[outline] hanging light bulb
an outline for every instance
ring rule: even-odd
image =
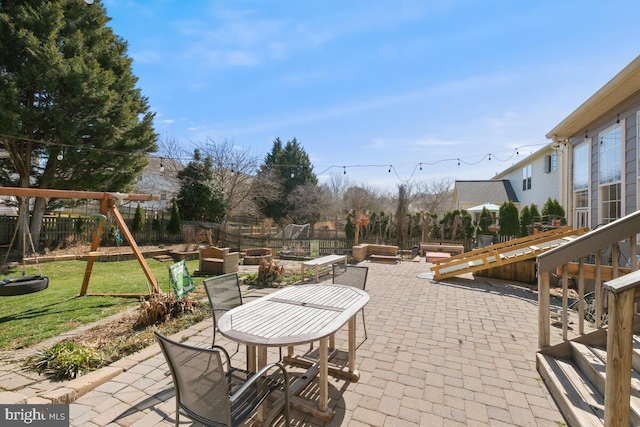
[[[459,167],[460,165],[461,164],[459,158],[457,164]]]
[[[294,172],[291,172],[291,173],[290,177],[293,178],[294,178],[295,175]]]
[[[491,161],[491,154],[488,155],[488,160]]]
[[[346,168],[347,167],[343,166],[343,174],[346,175]]]
[[[390,165],[389,168],[388,173],[392,172],[391,171],[392,165]]]
[[[419,164],[419,168],[422,172],[422,163]]]
[[[58,161],[62,161],[64,158],[63,152],[61,151],[60,151],[57,156],[58,157],[56,157]]]
[[[164,170],[163,159],[165,158],[161,157],[160,160],[160,166],[159,168],[162,173]]]
[[[519,150],[517,147],[516,151],[516,155],[519,156]]]

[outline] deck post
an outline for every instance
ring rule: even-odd
[[[538,279],[538,304],[539,310],[538,319],[539,323],[538,342],[538,346],[540,349],[546,347],[550,344],[550,271],[544,271],[539,274]]]
[[[630,414],[631,375],[632,361],[633,325],[634,296],[635,289],[631,288],[619,293],[608,292],[609,325],[607,336],[607,351],[604,422],[604,427],[616,427],[629,426]]]

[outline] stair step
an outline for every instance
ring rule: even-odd
[[[537,353],[538,370],[563,414],[569,426],[574,427],[602,427],[604,423],[604,396],[579,368],[577,364],[569,360],[561,359],[548,355]]]
[[[633,339],[633,344],[632,363],[633,369],[640,372],[640,338],[634,334]]]
[[[167,255],[156,255],[158,256],[153,256],[152,258],[160,262],[172,262],[173,260],[173,258],[171,256]]]
[[[570,342],[575,362],[578,365],[586,377],[596,386],[600,393],[604,395],[605,389],[606,367],[606,362],[607,358],[606,349],[574,342]],[[632,392],[630,399],[630,418],[631,424],[636,426],[640,425],[640,398],[635,390],[640,390],[640,375],[637,371],[632,370],[631,386]]]

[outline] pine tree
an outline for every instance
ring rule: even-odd
[[[260,174],[265,175],[269,175],[280,184],[282,191],[282,197],[274,201],[263,201],[262,206],[262,211],[265,216],[272,218],[276,220],[280,220],[288,216],[293,208],[293,201],[288,199],[295,188],[305,185],[317,185],[318,181],[316,176],[313,172],[313,167],[307,154],[295,138],[283,145],[282,141],[277,137],[273,144],[271,152],[266,155],[264,163],[261,167]]]
[[[131,73],[132,60],[127,54],[127,44],[107,26],[108,20],[104,7],[98,2],[90,5],[78,0],[15,0],[0,2],[0,127],[0,148],[8,152],[8,159],[0,158],[0,185],[102,191],[127,191],[137,175],[146,165],[146,154],[156,151],[156,135],[152,126],[153,115],[149,110],[148,101],[136,86],[137,78]],[[31,227],[34,242],[38,242],[42,219],[48,201],[38,197],[34,205]]]
[[[180,215],[177,203],[174,199],[171,207],[170,219],[167,225],[167,230],[169,233],[176,234],[180,233],[181,229],[181,223]]]
[[[226,208],[222,191],[215,183],[213,179],[213,164],[210,156],[202,157],[200,152],[197,148],[194,152],[193,160],[182,170],[178,172],[177,177],[181,184],[177,199],[177,203],[183,219],[200,221],[219,222],[223,221],[226,215]]]
[[[500,208],[499,212],[500,222],[500,234],[504,236],[520,236],[520,224],[518,212],[517,207],[511,202],[505,202]]]
[[[131,230],[133,232],[137,232],[144,231],[146,223],[145,213],[143,209],[138,202],[137,206],[132,223]]]

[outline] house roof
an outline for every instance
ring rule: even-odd
[[[638,56],[628,65],[559,124],[546,134],[546,138],[558,141],[570,138],[585,129],[595,121],[604,115],[636,92],[640,90],[640,56]]]
[[[518,202],[516,194],[512,187],[511,183],[507,180],[474,180],[472,181],[455,181],[455,189],[457,193],[457,198],[458,202],[478,204],[489,203],[500,205],[506,201]]]
[[[519,170],[524,166],[530,163],[534,160],[543,156],[554,153],[557,147],[553,143],[549,143],[543,147],[527,156],[524,156],[521,160],[500,172],[494,177],[494,180],[498,180],[509,175],[509,174],[515,170]]]

